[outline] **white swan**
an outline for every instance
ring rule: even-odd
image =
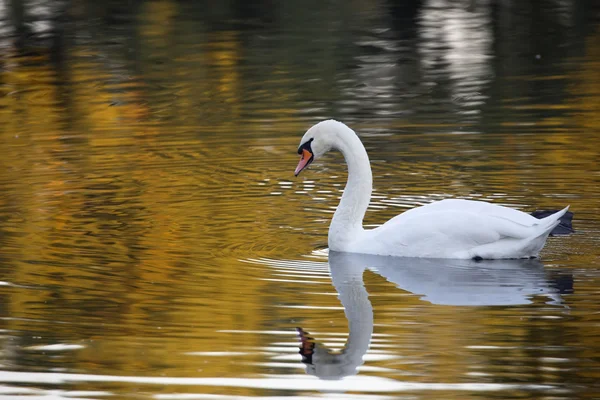
[[[334,251],[405,257],[475,259],[496,259],[537,257],[552,229],[559,224],[559,219],[567,212],[568,207],[543,219],[539,219],[520,211],[480,201],[449,199],[436,202],[409,210],[393,218],[381,226],[371,230],[364,230],[362,223],[372,193],[372,176],[369,159],[365,149],[355,132],[343,123],[333,120],[325,120],[311,127],[302,138],[298,149],[301,159],[295,171],[296,176],[316,159],[320,158],[331,149],[339,150],[343,155],[348,166],[348,180],[339,205],[330,224],[328,239],[329,248]]]

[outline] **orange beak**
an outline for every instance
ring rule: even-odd
[[[301,158],[295,170],[295,176],[298,176],[300,172],[308,166],[313,160],[313,154],[308,150],[303,148]]]

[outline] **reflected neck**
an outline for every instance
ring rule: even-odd
[[[346,251],[348,246],[363,232],[363,220],[372,194],[372,174],[369,160],[366,150],[355,132],[346,126],[342,126],[338,131],[333,147],[342,153],[348,166],[348,180],[341,199],[331,223],[329,231],[329,249],[337,251]]]
[[[349,335],[344,349],[340,358],[344,360],[346,364],[357,366],[362,364],[362,359],[369,347],[373,331],[373,311],[372,306],[368,298],[368,294],[364,286],[363,277],[365,266],[342,262],[342,265],[334,265],[330,261],[330,270],[334,287],[343,306],[349,327]]]

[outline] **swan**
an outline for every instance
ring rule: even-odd
[[[389,256],[428,258],[474,259],[500,259],[537,258],[549,234],[568,210],[568,206],[560,211],[541,219],[517,210],[485,202],[459,199],[447,199],[411,209],[393,218],[375,229],[365,230],[362,223],[372,192],[372,175],[369,158],[363,145],[356,133],[344,123],[334,120],[326,120],[313,125],[302,137],[298,150],[301,158],[295,171],[296,177],[314,161],[333,149],[340,151],[344,157],[348,167],[348,180],[341,199],[329,227],[328,240],[329,249],[334,251]]]

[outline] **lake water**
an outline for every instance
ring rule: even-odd
[[[428,0],[398,4],[392,1],[180,2],[172,0],[114,2],[0,2],[0,398],[42,399],[231,399],[236,398],[441,399],[591,399],[600,397],[600,41],[599,8],[591,1],[505,2]],[[331,154],[294,179],[299,140],[309,126],[324,118],[340,118],[359,133],[371,158],[375,189],[365,223],[373,227],[414,206],[450,197],[484,200],[528,211],[572,206],[576,234],[550,238],[540,261],[438,262],[330,254],[326,252],[328,226],[345,184],[346,169],[340,154]]]

